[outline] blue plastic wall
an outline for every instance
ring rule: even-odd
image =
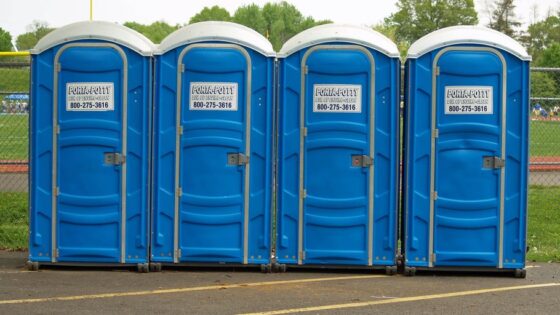
[[[180,144],[181,152],[178,172],[175,167],[177,130],[176,126],[178,57],[187,46],[183,45],[156,57],[156,89],[154,151],[154,195],[151,261],[169,263],[174,262],[175,206],[175,173],[179,173],[179,185],[182,190],[179,200],[178,246],[180,251],[177,263],[233,263],[264,264],[270,262],[271,204],[272,178],[272,153],[273,77],[274,59],[260,54],[246,47],[236,46],[249,54],[249,60],[237,49],[230,47],[196,47],[189,50],[182,59],[185,69],[182,73],[181,112],[181,124],[183,128]],[[238,83],[238,109],[234,111],[214,110],[191,110],[189,88],[192,82]],[[249,166],[227,165],[227,153],[245,153],[246,143],[246,110],[247,88],[250,82],[251,109]],[[245,167],[250,167],[248,211],[248,236],[247,260],[244,262],[244,235]],[[250,67],[252,76],[246,81],[247,71]],[[197,43],[201,45],[217,43]]]
[[[304,187],[306,194],[303,203],[303,231],[301,264],[306,265],[388,266],[396,264],[397,246],[399,140],[399,106],[400,62],[398,58],[391,58],[375,50],[363,47],[373,56],[375,67],[372,74],[371,62],[364,51],[355,48],[340,50],[332,49],[312,51],[307,59],[305,125],[308,131],[302,147],[308,152],[304,156]],[[299,221],[300,134],[300,109],[302,61],[307,50],[313,48],[305,48],[280,60],[278,172],[277,251],[278,263],[298,265]],[[315,84],[339,84],[360,85],[362,93],[362,113],[327,113],[313,112],[312,95]],[[369,176],[371,168],[351,167],[351,155],[370,155],[370,142],[374,140],[373,211],[373,238],[369,238]],[[371,96],[371,76],[375,78],[373,92],[375,97],[374,112],[370,112]],[[374,139],[370,135],[371,117],[375,117]],[[321,44],[324,45],[350,45],[343,42]],[[371,263],[368,257],[372,251]]]
[[[435,189],[438,193],[434,213],[434,251],[436,258],[433,267],[499,267],[500,170],[482,168],[482,156],[501,156],[502,134],[501,90],[502,86],[502,63],[496,53],[471,50],[485,46],[473,45],[460,45],[471,47],[466,51],[450,51],[443,53],[439,60],[440,71],[436,98],[438,135],[435,148]],[[429,52],[417,59],[409,59],[406,63],[406,101],[404,139],[404,165],[403,188],[405,236],[404,241],[405,265],[413,267],[429,267],[429,247],[432,99],[432,63],[441,48]],[[505,171],[503,251],[502,268],[523,268],[525,263],[527,204],[529,84],[529,62],[520,59],[503,50],[497,50],[503,55],[507,68],[505,138]],[[493,86],[494,113],[490,115],[443,115],[443,87],[448,85],[469,86]]]
[[[127,90],[122,92],[124,62],[116,49],[104,47],[72,47],[64,50],[60,58],[61,70],[58,74],[58,122],[60,130],[58,137],[58,168],[57,185],[61,188],[57,200],[57,242],[59,262],[118,263],[124,253],[125,263],[144,263],[148,261],[149,229],[148,185],[149,179],[149,142],[151,111],[151,62],[149,57],[145,57],[123,46],[119,46],[126,55],[128,75]],[[32,55],[30,137],[30,222],[29,257],[30,261],[51,262],[51,245],[52,195],[56,188],[51,185],[53,162],[53,102],[55,66],[54,61],[56,53],[66,44],[61,44],[36,55]],[[67,82],[114,82],[114,111],[65,111]],[[128,93],[126,167],[126,222],[125,253],[121,252],[121,178],[122,166],[104,165],[104,152],[120,152],[122,147],[122,93]],[[72,45],[86,43],[108,43],[100,41],[73,41]]]

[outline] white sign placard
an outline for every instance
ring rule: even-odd
[[[334,113],[361,113],[362,108],[362,94],[361,85],[322,84],[315,84],[313,87],[313,112]]]
[[[114,82],[71,82],[66,84],[66,111],[114,111]]]
[[[190,82],[190,104],[189,106],[190,110],[208,110],[231,111],[238,111],[238,83],[218,82]]]
[[[493,114],[493,86],[445,86],[445,114]]]

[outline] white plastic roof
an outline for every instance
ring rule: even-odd
[[[143,55],[148,56],[152,55],[155,45],[145,36],[129,28],[116,23],[101,21],[84,21],[73,23],[56,29],[42,38],[30,52],[32,54],[38,54],[48,49],[63,43],[77,40],[90,39],[104,40],[113,42],[127,47]]]
[[[477,44],[490,46],[504,50],[514,55],[523,60],[531,61],[531,57],[520,43],[508,36],[495,30],[479,26],[454,26],[437,30],[424,36],[413,43],[409,49],[407,58],[418,58],[428,52],[446,46],[460,44]]]
[[[180,29],[170,34],[162,41],[155,54],[161,54],[183,45],[200,42],[215,41],[219,41],[237,44],[250,48],[266,56],[275,56],[272,44],[263,36],[254,30],[242,25],[236,23],[216,21],[209,21],[191,24]]]
[[[315,45],[330,42],[347,42],[362,45],[376,50],[390,57],[400,57],[400,53],[395,43],[385,36],[378,32],[370,28],[351,25],[329,24],[324,24],[306,30],[294,36],[285,43],[279,52],[279,56],[286,57],[297,51]]]

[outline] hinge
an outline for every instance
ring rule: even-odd
[[[59,251],[58,247],[57,249],[56,247],[55,253],[55,257],[58,258],[60,256]]]
[[[178,135],[182,135],[183,133],[183,127],[182,125],[178,127],[177,131]]]
[[[299,256],[300,256],[302,260],[303,260],[307,259],[305,257],[305,251],[301,251],[299,252]]]
[[[307,127],[303,127],[302,131],[303,137],[307,137],[308,131]]]
[[[56,72],[60,72],[61,70],[61,64],[59,63],[57,63],[55,67],[56,68]]]
[[[180,67],[181,72],[184,72],[185,70],[185,65],[182,63]]]
[[[434,129],[432,135],[433,138],[438,138],[439,136],[439,129]]]
[[[439,76],[440,74],[440,67],[438,67],[440,66],[436,67],[436,76]]]
[[[181,249],[177,249],[176,252],[176,257],[179,258],[182,256],[182,253]]]
[[[433,194],[433,199],[436,200],[438,199],[438,195],[437,191],[434,191]]]
[[[432,253],[431,256],[432,256],[431,259],[432,262],[436,262],[436,253]]]
[[[182,196],[182,187],[178,187],[176,192],[177,196],[180,196],[178,197]]]
[[[304,74],[307,75],[309,70],[307,65],[305,66],[304,67]]]
[[[58,196],[60,195],[60,188],[57,186],[55,189],[55,195]]]
[[[306,189],[302,189],[300,192],[300,195],[302,199],[304,199],[308,196],[307,195]]]
[[[56,128],[56,134],[60,134],[60,125],[57,125]]]

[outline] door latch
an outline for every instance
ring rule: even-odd
[[[505,160],[496,156],[483,156],[483,168],[493,169],[497,169],[505,167]]]
[[[120,165],[125,163],[125,156],[119,153],[115,152],[105,152],[104,155],[104,164],[109,165]]]
[[[365,168],[370,166],[373,164],[373,160],[370,156],[364,155],[352,155],[351,158],[351,163],[352,167],[361,167]]]
[[[249,157],[241,153],[228,153],[227,156],[227,164],[230,165],[245,165],[249,163]]]

